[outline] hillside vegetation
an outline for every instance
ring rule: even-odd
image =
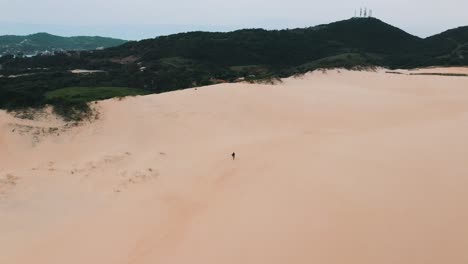
[[[47,51],[51,52],[55,51],[76,50],[94,50],[98,48],[105,48],[117,46],[126,43],[126,41],[118,39],[99,37],[77,36],[79,37],[62,37],[44,33],[35,34],[24,36],[14,36],[12,35],[0,36],[0,55],[5,55],[10,54],[15,55],[19,54],[32,55]]]
[[[122,87],[68,87],[47,92],[44,95],[44,102],[48,104],[54,105],[54,109],[56,113],[62,116],[66,119],[75,120],[81,119],[91,113],[91,109],[88,105],[89,102],[108,99],[117,97],[120,98],[130,96],[134,96],[147,94],[147,92],[141,89],[137,89]]]
[[[435,65],[444,66],[468,65],[468,27],[453,29],[425,39],[414,36],[374,18],[354,18],[325,25],[299,29],[279,30],[248,29],[225,33],[197,32],[183,33],[135,42],[129,42],[119,46],[92,52],[74,52],[52,56],[37,56],[30,58],[15,58],[8,56],[0,58],[1,71],[0,86],[0,107],[8,109],[41,105],[47,102],[45,95],[55,90],[70,87],[133,87],[142,89],[149,93],[156,93],[224,82],[233,82],[239,80],[269,79],[294,75],[321,68],[331,68],[338,67],[347,68],[380,66],[391,68],[410,68]],[[99,70],[103,72],[91,74],[70,74],[71,69]]]

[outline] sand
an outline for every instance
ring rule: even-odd
[[[106,71],[98,70],[88,70],[80,69],[77,69],[69,71],[74,74],[86,74],[99,73],[103,73]]]
[[[453,74],[464,75],[468,75],[468,68],[466,67],[452,67],[440,68],[434,67],[430,67],[428,68],[424,68],[405,70],[398,70],[398,72],[406,74]]]
[[[20,120],[0,111],[0,263],[25,264],[142,263],[187,264],[251,263],[392,264],[467,264],[468,257],[468,77],[388,75],[383,69],[376,72],[334,71],[309,73],[299,78],[288,78],[278,85],[224,84],[163,94],[104,101],[96,105],[100,112],[100,119],[75,126],[48,117],[37,121]],[[234,150],[238,156],[234,162],[230,155]]]

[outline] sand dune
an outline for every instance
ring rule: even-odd
[[[0,111],[0,263],[30,264],[115,263],[235,263],[410,264],[468,264],[468,77],[395,75],[378,72],[335,71],[316,72],[297,78],[287,78],[279,85],[224,84],[157,95],[104,101],[98,104],[100,120],[75,126],[50,118],[37,121],[20,120]],[[234,162],[230,156],[234,150],[238,155]]]

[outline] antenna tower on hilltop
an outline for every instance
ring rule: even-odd
[[[357,13],[357,9],[355,9],[354,13],[354,17],[358,18],[369,18],[373,17],[373,10],[369,8],[369,10],[367,7],[363,8],[361,7],[359,10],[359,16]]]

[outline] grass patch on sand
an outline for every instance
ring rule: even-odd
[[[69,87],[48,92],[44,95],[47,103],[53,106],[55,113],[61,116],[66,120],[70,120],[79,121],[93,116],[93,111],[89,105],[89,102],[108,99],[117,97],[118,98],[122,98],[128,96],[135,96],[149,94],[145,90],[122,87]]]
[[[45,95],[46,100],[49,102],[54,102],[58,100],[64,100],[70,102],[88,102],[108,99],[116,97],[120,97],[144,95],[149,93],[145,91],[140,89],[129,88],[123,87],[69,87],[47,92]]]

